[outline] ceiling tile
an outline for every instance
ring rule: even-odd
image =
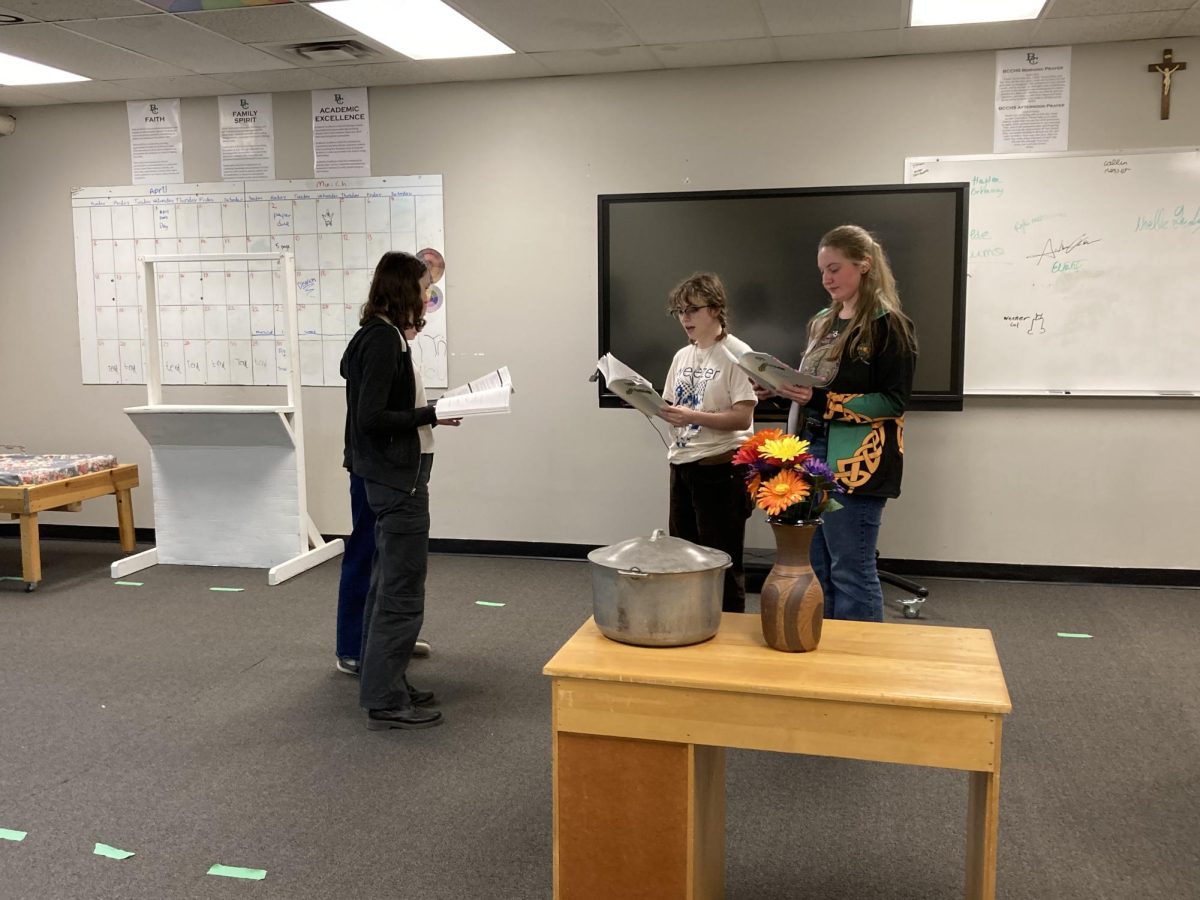
[[[0,108],[10,107],[35,106],[65,102],[57,100],[46,95],[26,88],[11,87],[0,85]]]
[[[284,68],[287,64],[265,53],[199,27],[174,16],[155,16],[68,23],[63,27],[155,59],[168,60],[175,65],[196,73],[238,72]]]
[[[184,69],[80,35],[54,24],[31,24],[0,28],[0,51],[97,79],[106,80],[147,76],[187,74]]]
[[[302,5],[290,3],[260,7],[209,11],[181,14],[178,18],[232,39],[245,43],[293,41],[300,42],[352,36],[356,33],[346,25]]]
[[[1049,19],[1036,24],[1035,37],[1038,44],[1049,45],[1147,39],[1167,36],[1174,33],[1173,27],[1180,17],[1178,11],[1165,12],[1152,12],[1123,15],[1092,16],[1076,18]]]
[[[778,59],[771,38],[750,39],[658,45],[649,48],[665,68],[679,68],[752,64],[772,62]]]
[[[1200,2],[1190,10],[1183,14],[1173,27],[1171,32],[1174,35],[1200,36]]]
[[[116,86],[115,82],[103,81],[86,81],[69,83],[44,85],[38,86],[37,90],[59,101],[75,103],[120,101],[130,99],[127,89]]]
[[[330,66],[305,70],[316,72],[326,79],[332,82],[331,87],[363,87],[408,84],[422,84],[442,81],[446,79],[426,63],[410,61]]]
[[[473,21],[514,49],[525,52],[585,49],[589,50],[629,46],[639,43],[637,38],[602,0],[463,0],[452,5]]]
[[[642,0],[607,0],[610,4],[644,44],[688,43],[766,37],[767,32],[756,3],[752,0],[658,0],[650,4]]]
[[[534,53],[530,55],[552,73],[558,75],[594,74],[662,69],[662,65],[650,50],[641,46],[615,48],[567,50]]]
[[[136,0],[4,0],[4,9],[41,21],[60,21],[123,16],[164,15],[161,11],[148,6]]]
[[[237,93],[240,89],[231,84],[202,75],[190,75],[153,78],[122,79],[110,82],[126,91],[127,99],[147,99],[201,96],[214,96]]]
[[[278,92],[326,89],[341,86],[339,82],[321,73],[327,70],[293,68],[263,72],[222,73],[220,77],[222,81],[227,82],[244,91],[263,92]]]
[[[1193,6],[1193,0],[1055,0],[1046,14],[1046,19],[1134,13],[1149,11],[1180,10]]]
[[[770,33],[775,36],[862,31],[879,31],[905,27],[907,3],[902,0],[840,0],[834,4],[826,0],[759,0]]]
[[[898,28],[887,30],[825,34],[782,36],[774,38],[774,44],[781,60],[804,60],[864,58],[895,55],[901,52],[904,31]]]
[[[524,54],[511,55],[423,61],[431,70],[437,72],[440,76],[439,80],[453,81],[494,80],[515,78],[544,77],[551,74],[533,58]]]

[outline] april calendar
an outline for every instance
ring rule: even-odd
[[[376,263],[386,250],[420,253],[429,263],[434,280],[424,329],[411,346],[427,387],[447,387],[446,297],[442,189],[441,175],[127,186],[80,188],[72,192],[82,379],[85,384],[145,384],[146,332],[142,257],[167,254],[294,253],[300,360],[288,359],[284,275],[277,262],[269,260],[157,263],[155,271],[163,384],[284,384],[297,361],[303,385],[342,386],[338,365],[349,337],[354,334]]]

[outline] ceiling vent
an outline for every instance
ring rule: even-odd
[[[356,40],[330,40],[328,41],[313,42],[285,45],[287,49],[307,62],[322,65],[341,63],[350,63],[379,56],[378,52]]]

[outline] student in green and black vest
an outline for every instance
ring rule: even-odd
[[[777,392],[791,401],[788,430],[810,441],[810,452],[826,461],[846,493],[837,496],[843,508],[823,515],[812,544],[811,560],[825,595],[825,618],[883,621],[883,598],[876,562],[876,545],[885,501],[900,495],[904,448],[903,435],[904,414],[910,398],[917,353],[916,335],[911,320],[904,314],[894,278],[884,250],[868,231],[853,224],[833,228],[820,241],[816,260],[831,303],[809,321],[807,348],[799,370],[821,376],[824,388],[788,387]],[[760,399],[771,394],[763,388],[755,387]]]

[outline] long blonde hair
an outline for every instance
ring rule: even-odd
[[[854,263],[869,263],[860,283],[856,308],[848,326],[841,331],[830,353],[833,358],[841,358],[848,343],[853,340],[857,355],[869,359],[876,353],[875,331],[870,324],[883,312],[887,313],[888,338],[896,340],[901,348],[916,354],[917,342],[912,322],[903,311],[895,279],[884,249],[869,232],[857,225],[841,225],[827,232],[820,240],[818,249],[829,248],[837,251]],[[843,304],[833,299],[829,308],[811,318],[808,328],[810,344],[826,335],[837,320]]]

